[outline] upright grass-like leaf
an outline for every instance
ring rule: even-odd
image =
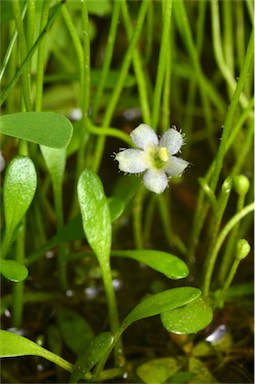
[[[123,59],[118,80],[115,88],[110,99],[102,121],[102,126],[105,127],[109,126],[117,103],[119,99],[128,71],[129,67],[135,51],[136,47],[143,25],[146,13],[148,8],[149,2],[143,1],[141,4],[136,20],[136,25],[133,31],[133,35],[131,39],[127,50]],[[98,170],[102,156],[105,142],[105,138],[100,137],[97,143],[93,161],[93,170]]]
[[[15,230],[25,214],[33,199],[35,193],[37,182],[37,177],[35,168],[33,162],[28,157],[22,156],[17,156],[12,160],[7,169],[4,185],[3,193],[4,197],[5,230],[5,234],[2,247],[2,257],[5,257],[12,240],[13,235]]]
[[[110,263],[110,256],[112,236],[111,215],[107,199],[104,193],[103,186],[100,179],[93,171],[87,169],[82,172],[78,181],[78,185],[77,189],[82,218],[83,226],[87,241],[97,257],[101,270],[108,306],[110,320],[111,330],[113,334],[117,331],[119,324],[115,295],[113,290]],[[119,362],[123,359],[122,354],[122,345],[120,343],[116,348],[115,357]]]
[[[58,234],[62,228],[64,223],[63,214],[63,207],[62,186],[65,168],[66,158],[66,148],[61,148],[59,149],[41,146],[41,150],[51,178],[53,187],[55,209],[56,213],[57,226],[57,230]],[[58,269],[61,285],[63,289],[67,289],[67,281],[65,265],[62,259],[65,252],[65,248],[61,244],[59,248],[58,261]]]
[[[54,6],[51,14],[48,20],[47,24],[31,48],[26,55],[20,66],[17,70],[15,74],[10,81],[6,87],[3,91],[2,95],[0,97],[0,104],[1,106],[8,96],[9,93],[13,87],[14,87],[22,73],[23,73],[24,67],[27,63],[32,57],[39,45],[42,39],[52,26],[60,10],[64,3],[65,2],[61,2]]]

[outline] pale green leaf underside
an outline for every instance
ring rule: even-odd
[[[18,113],[10,114],[0,116],[0,132],[10,136],[29,141],[42,145],[54,148],[62,148],[67,147],[72,137],[73,129],[71,122],[65,117],[59,114],[52,112],[22,112]]]

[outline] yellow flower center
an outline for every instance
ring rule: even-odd
[[[169,157],[169,156],[167,148],[163,147],[162,146],[159,150],[158,155],[159,153],[159,158],[164,162],[168,161]]]
[[[146,152],[148,157],[147,157],[149,165],[149,169],[150,168],[156,171],[161,170],[165,165],[169,158],[169,154],[168,151],[166,147],[149,147],[151,148],[147,148]]]

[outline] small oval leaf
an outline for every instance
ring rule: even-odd
[[[16,282],[22,281],[27,278],[28,274],[29,273],[27,268],[23,265],[14,260],[6,260],[2,259],[0,264],[1,272],[2,275],[6,278],[11,281]]]
[[[10,136],[29,141],[46,146],[56,148],[62,148],[67,147],[71,139],[73,132],[73,128],[71,123],[65,116],[52,112],[22,112],[11,114],[0,116],[0,132]]]
[[[169,253],[155,250],[119,250],[111,253],[112,256],[118,256],[127,257],[133,259],[146,265],[154,269],[159,272],[163,273],[165,276],[171,279],[179,279],[184,278],[189,275],[189,270],[186,264],[182,260],[175,256]]]
[[[175,288],[164,291],[146,298],[139,303],[128,315],[124,320],[121,327],[125,328],[134,322],[139,320],[145,318],[160,314],[167,311],[180,307],[194,300],[200,296],[201,292],[198,288],[188,287],[178,287],[180,288]]]
[[[163,325],[167,331],[179,334],[191,334],[196,333],[201,330],[207,327],[211,322],[213,318],[213,313],[212,309],[205,300],[201,296],[195,300],[187,304],[183,307],[176,308],[172,310],[165,312],[161,314],[161,320]]]
[[[110,256],[112,232],[111,223],[111,215],[107,199],[104,193],[103,186],[100,179],[93,171],[86,169],[80,176],[77,189],[78,193],[78,198],[80,206],[84,231],[88,242],[90,246],[100,261],[101,262],[108,261]]]
[[[7,169],[5,178],[3,191],[4,199],[4,208],[6,228],[6,232],[13,233],[14,230],[19,223],[29,207],[33,199],[35,193],[37,182],[37,177],[35,168],[32,160],[24,156],[16,156],[10,163]]]

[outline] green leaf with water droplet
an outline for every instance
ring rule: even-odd
[[[201,330],[208,326],[211,322],[213,318],[213,313],[212,309],[206,301],[201,296],[195,300],[189,303],[182,307],[176,308],[172,310],[165,312],[161,314],[161,320],[163,325],[167,330],[167,331],[179,334],[191,334],[196,333]]]
[[[35,168],[32,160],[24,156],[16,156],[10,163],[7,169],[4,184],[3,193],[4,203],[5,225],[6,226],[3,250],[3,256],[4,256],[9,245],[15,229],[22,219],[30,205],[33,199],[35,193],[37,182],[37,177]]]
[[[0,271],[3,276],[9,280],[14,282],[18,282],[24,280],[28,275],[28,270],[25,266],[14,260],[6,260],[2,259],[0,265]]]
[[[192,287],[181,287],[177,288],[170,289],[148,297],[142,300],[128,315],[123,322],[122,325],[123,328],[127,328],[132,323],[141,319],[157,315],[162,313],[182,306],[188,303],[193,301],[201,295],[201,291],[199,289]]]
[[[78,181],[78,185],[77,189],[82,218],[84,232],[87,240],[90,246],[96,255],[100,262],[104,262],[109,261],[111,246],[112,233],[111,220],[111,215],[108,202],[106,198],[101,180],[93,171],[86,169],[82,173]]]
[[[179,258],[169,253],[155,250],[120,250],[112,252],[112,256],[118,256],[125,257],[133,259],[150,267],[157,271],[162,273],[166,276],[171,279],[179,279],[184,278],[188,276],[189,270],[186,264]]]

